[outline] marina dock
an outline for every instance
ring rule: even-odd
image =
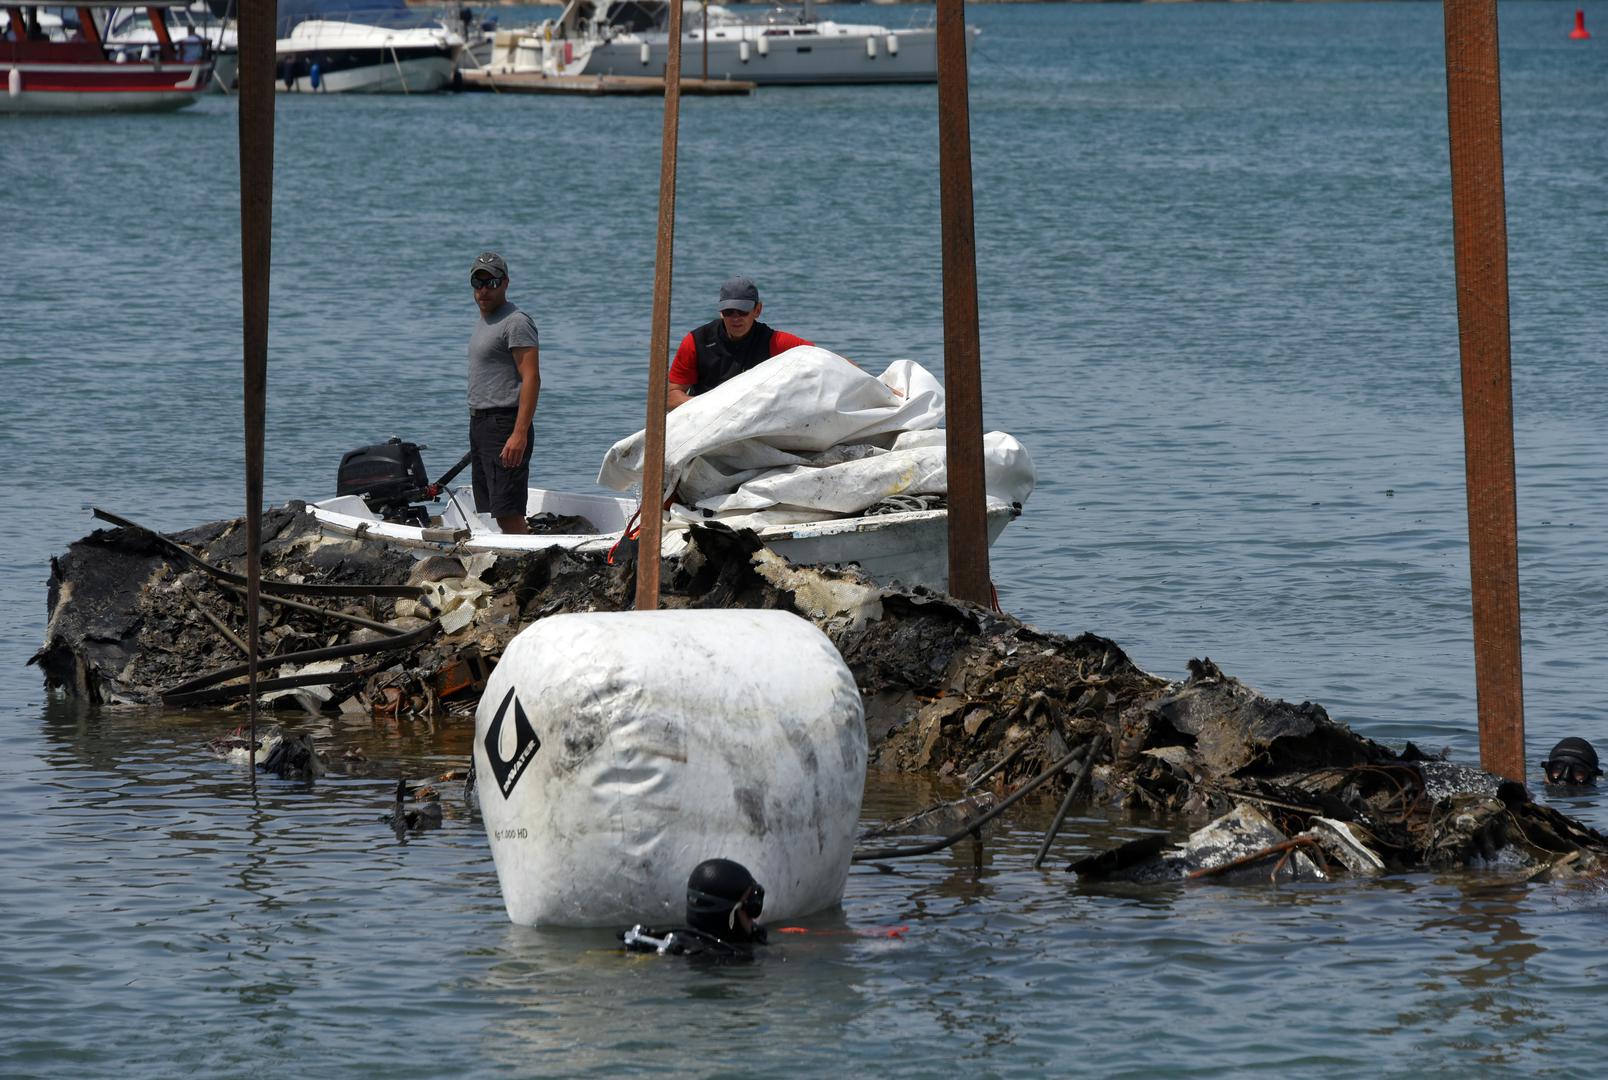
[[[468,92],[488,92],[530,94],[565,94],[589,96],[662,96],[665,89],[664,78],[652,76],[606,76],[594,75],[548,76],[538,72],[495,73],[484,70],[463,70],[462,89]],[[756,89],[756,83],[739,80],[682,78],[680,88],[682,95],[748,95]]]

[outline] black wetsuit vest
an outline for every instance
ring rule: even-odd
[[[720,959],[753,959],[756,946],[768,945],[768,937],[765,927],[755,926],[748,941],[728,941],[706,931],[689,927],[660,930],[638,925],[617,935],[627,952],[633,952]]]
[[[733,342],[726,336],[722,319],[718,318],[691,331],[696,351],[698,380],[690,392],[694,396],[708,391],[733,377],[754,367],[771,357],[770,348],[774,330],[766,324],[755,322],[750,332],[741,341]]]

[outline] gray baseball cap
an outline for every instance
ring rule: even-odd
[[[736,309],[746,313],[752,311],[760,300],[757,287],[751,279],[741,276],[734,276],[724,282],[720,290],[717,312]]]
[[[477,272],[485,272],[499,278],[506,278],[508,274],[506,262],[498,253],[486,251],[479,254],[472,265],[470,272],[471,281]]]

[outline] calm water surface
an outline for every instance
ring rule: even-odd
[[[1315,888],[1111,891],[1029,867],[1049,806],[1010,815],[976,867],[970,847],[851,876],[844,906],[754,966],[714,971],[614,955],[607,933],[536,932],[507,924],[481,826],[448,784],[446,828],[401,844],[378,822],[396,775],[433,776],[467,755],[467,730],[333,720],[316,731],[333,754],[358,746],[368,760],[310,787],[246,779],[201,749],[233,716],[85,709],[45,695],[24,661],[43,637],[47,560],[90,529],[89,503],[175,528],[240,512],[237,189],[234,103],[220,97],[179,116],[6,121],[0,146],[0,487],[8,513],[0,517],[0,1075],[835,1075],[864,1063],[898,1075],[1598,1074],[1605,985],[1602,891],[1423,875]],[[1030,446],[1041,478],[1027,513],[993,549],[1004,606],[1042,627],[1113,636],[1147,669],[1174,676],[1201,654],[1271,694],[1318,701],[1366,734],[1476,757],[1441,26],[1434,3],[980,8],[971,100],[987,420]],[[509,256],[513,298],[537,314],[545,359],[536,469],[556,486],[589,488],[606,447],[639,425],[650,317],[659,103],[443,95],[410,99],[279,99],[267,484],[270,501],[327,495],[342,451],[395,433],[427,442],[434,471],[460,453],[468,259],[488,245]],[[1501,7],[1528,722],[1532,758],[1567,733],[1608,741],[1600,686],[1607,667],[1608,293],[1608,44],[1567,40],[1574,3]],[[720,278],[741,269],[761,281],[769,319],[876,368],[900,356],[941,368],[934,89],[769,89],[749,99],[684,101],[674,326],[705,320]],[[881,821],[948,793],[918,780],[873,777],[864,816]],[[1094,815],[1061,842],[1067,858],[1157,824]],[[1564,807],[1603,828],[1608,814],[1589,797]]]

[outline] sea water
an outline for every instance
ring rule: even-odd
[[[1093,812],[1075,818],[1042,872],[1029,866],[1052,807],[1029,799],[986,845],[851,873],[844,905],[751,966],[714,970],[617,955],[609,934],[535,931],[507,923],[480,822],[447,783],[445,828],[399,842],[381,822],[397,776],[432,777],[468,757],[467,723],[325,720],[314,731],[345,772],[308,786],[247,778],[203,749],[237,714],[91,708],[45,693],[26,659],[43,639],[48,561],[93,527],[91,504],[167,529],[240,514],[243,501],[235,101],[220,95],[176,116],[11,119],[0,126],[0,717],[0,1073],[8,1075],[836,1075],[862,1067],[900,1075],[1596,1075],[1604,1017],[1603,891],[1468,875],[1394,875],[1377,882],[1278,888],[1125,889],[1080,885],[1063,865],[1158,823]],[[991,553],[1003,607],[1046,630],[1111,636],[1144,668],[1174,678],[1200,655],[1275,697],[1318,702],[1365,735],[1477,761],[1441,7],[1406,4],[974,6],[971,115],[986,423],[1021,438],[1038,464],[1039,488]],[[508,257],[512,297],[541,325],[543,390],[535,428],[537,482],[588,491],[606,447],[640,426],[649,352],[661,102],[442,94],[434,96],[278,98],[266,484],[269,502],[330,495],[342,452],[395,434],[424,443],[433,473],[462,453],[469,260],[486,247]],[[1601,688],[1608,665],[1608,259],[1608,42],[1568,40],[1575,4],[1536,2],[1500,8],[1528,750],[1533,763],[1564,734],[1608,742]],[[719,281],[740,271],[759,281],[769,321],[877,369],[900,357],[942,370],[936,93],[931,87],[768,88],[750,97],[683,101],[672,323],[677,334],[713,316]],[[955,793],[926,779],[872,776],[868,824]],[[927,19],[928,8],[836,9],[845,21]],[[1588,795],[1554,803],[1602,828],[1608,813]],[[503,8],[504,26],[539,12]]]

